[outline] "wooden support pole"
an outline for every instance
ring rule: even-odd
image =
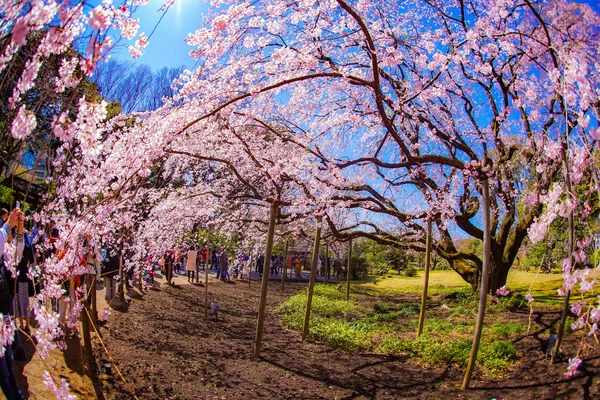
[[[287,268],[287,257],[288,253],[289,241],[290,240],[286,239],[286,244],[284,252],[284,256],[282,270],[282,278],[281,287],[282,293],[284,290],[284,283],[286,278]]]
[[[264,317],[265,313],[269,274],[273,244],[276,217],[278,210],[277,203],[273,202],[270,209],[270,216],[265,255],[264,266],[262,278],[261,294],[257,321],[256,336],[254,351],[254,357],[260,357],[261,346],[264,323]]]
[[[312,301],[313,292],[316,275],[317,264],[319,253],[319,247],[321,228],[321,218],[317,218],[317,225],[314,240],[313,253],[312,260],[311,271],[308,289],[306,310],[303,328],[302,339],[304,341],[308,335],[309,331],[309,324]]]
[[[209,271],[208,264],[206,269],[205,267],[205,302],[204,300],[205,306],[205,317],[207,321],[208,319],[208,306],[209,308],[208,299],[208,269]],[[207,240],[206,244],[207,252],[207,261],[208,263],[209,256],[212,262],[212,255],[210,252],[210,225],[207,225]]]
[[[123,261],[123,257],[122,250],[119,259],[119,268],[120,280],[119,285],[120,295],[120,299],[123,303],[125,300],[124,281],[125,279],[124,274]]]
[[[349,242],[347,266],[346,279],[346,284],[347,282],[346,289],[346,298],[347,302],[349,300],[350,292],[350,273],[351,265],[352,245],[352,238],[350,238]]]
[[[428,289],[429,275],[430,266],[431,258],[431,233],[432,225],[431,220],[427,220],[426,241],[426,247],[425,268],[423,289],[420,312],[419,320],[418,324],[417,337],[420,337],[422,333],[425,317],[426,302]]]
[[[488,180],[484,179],[482,182],[483,212],[483,233],[484,237],[483,244],[483,265],[481,277],[480,291],[480,295],[478,313],[472,348],[468,365],[465,374],[462,386],[462,389],[468,389],[469,387],[473,371],[475,366],[484,320],[489,282],[489,275],[491,260],[491,243],[490,220],[489,185]]]
[[[81,315],[81,319],[82,335],[84,343],[84,361],[86,373],[90,378],[96,378],[96,368],[91,338],[90,329],[90,319],[89,306],[85,300],[84,304],[84,308],[80,315]]]

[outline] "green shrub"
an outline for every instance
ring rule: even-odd
[[[417,270],[413,267],[409,265],[408,265],[404,271],[405,272],[403,272],[406,277],[415,277],[417,274]]]
[[[431,365],[443,363],[465,365],[468,361],[470,353],[472,341],[471,339],[463,339],[456,341],[445,339],[433,338],[426,336],[422,336],[412,341],[412,347],[410,352],[415,355],[420,356],[425,363]]]
[[[494,323],[491,328],[492,332],[495,336],[503,338],[507,338],[511,336],[520,334],[526,331],[526,327],[524,325],[517,323],[509,322],[507,323]]]
[[[380,276],[382,276],[388,273],[389,269],[389,266],[386,264],[378,264],[380,263],[376,264],[375,273]]]
[[[482,344],[482,345],[479,351],[479,363],[485,366],[493,374],[500,374],[507,371],[512,361],[516,360],[516,351],[513,343],[501,340],[496,340],[489,344]]]

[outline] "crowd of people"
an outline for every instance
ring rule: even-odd
[[[224,247],[215,247],[211,250],[193,245],[175,247],[154,255],[149,250],[143,258],[133,256],[133,235],[121,234],[114,243],[96,249],[87,235],[83,241],[83,257],[80,264],[85,266],[85,274],[64,280],[62,284],[63,296],[52,303],[61,325],[67,333],[69,326],[66,315],[70,315],[69,305],[75,304],[78,299],[77,289],[84,285],[88,287],[104,284],[105,298],[109,305],[118,294],[117,285],[119,273],[124,270],[125,279],[124,286],[130,289],[135,279],[145,279],[146,285],[153,285],[155,272],[159,270],[169,284],[173,284],[173,274],[187,275],[188,283],[198,279],[200,271],[215,270],[216,278],[224,282],[250,279],[252,271],[262,276],[265,271],[265,256],[248,254],[244,251],[230,252]],[[0,359],[0,387],[7,400],[19,400],[23,398],[15,379],[13,360],[25,359],[21,335],[29,335],[31,313],[30,300],[40,289],[36,276],[40,276],[44,260],[49,257],[62,257],[64,250],[58,252],[53,245],[59,238],[60,232],[53,220],[43,226],[38,226],[17,207],[10,212],[0,208],[0,314],[7,329],[18,328],[12,343],[5,344],[3,355]],[[310,255],[306,253],[289,254],[285,268],[285,273],[290,277],[302,278],[302,271],[310,268]],[[332,270],[335,277],[342,273],[341,262],[331,259],[319,258],[317,270],[320,276],[328,278]],[[284,256],[273,254],[270,261],[269,276],[284,274]],[[142,260],[141,268],[132,268],[131,260]],[[148,241],[146,249],[152,248]]]
[[[30,298],[39,291],[34,272],[38,265],[53,252],[53,244],[58,238],[58,231],[53,220],[42,228],[36,224],[17,207],[10,212],[5,208],[0,209],[1,226],[0,231],[0,311],[5,332],[10,332],[14,327],[18,328],[13,337],[6,337],[2,357],[0,357],[0,387],[6,399],[11,400],[24,398],[16,383],[13,360],[25,360],[21,335],[29,335],[31,328],[30,321],[31,315]]]

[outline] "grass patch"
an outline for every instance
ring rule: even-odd
[[[491,327],[492,334],[496,337],[504,338],[508,338],[512,336],[521,334],[526,331],[526,327],[524,325],[517,323],[507,322],[509,323],[494,323]]]
[[[426,320],[425,327],[426,332],[434,333],[432,332],[444,334],[452,331],[455,325],[451,322],[442,320],[435,318],[430,318]]]
[[[474,312],[472,308],[469,308],[462,305],[459,305],[450,311],[450,317],[454,317],[471,316],[475,313]]]

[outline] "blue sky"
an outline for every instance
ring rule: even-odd
[[[175,3],[159,23],[160,17],[164,14],[159,10],[165,0],[151,0],[147,5],[139,7],[134,17],[140,19],[140,27],[138,34],[144,31],[147,37],[155,29],[143,56],[134,61],[138,63],[148,64],[154,72],[164,67],[177,67],[183,65],[188,68],[193,68],[194,61],[188,54],[192,48],[183,41],[188,34],[200,28],[203,16],[211,5],[203,0],[175,0]],[[134,42],[123,39],[111,54],[113,58],[121,60],[132,60],[127,50]]]
[[[139,58],[133,61],[137,63],[148,64],[154,72],[164,67],[177,67],[183,65],[187,68],[193,68],[195,64],[194,60],[189,56],[190,47],[184,41],[185,36],[201,27],[201,20],[211,6],[207,0],[175,0],[174,4],[159,23],[162,14],[159,10],[165,0],[151,0],[148,4],[138,8],[135,17],[140,19],[140,29],[138,33],[145,32],[147,36],[155,29],[145,54]],[[117,48],[113,50],[112,55],[115,59],[132,61],[127,49],[134,41],[122,40]],[[577,2],[590,4],[596,11],[600,13],[600,0],[582,0]]]

